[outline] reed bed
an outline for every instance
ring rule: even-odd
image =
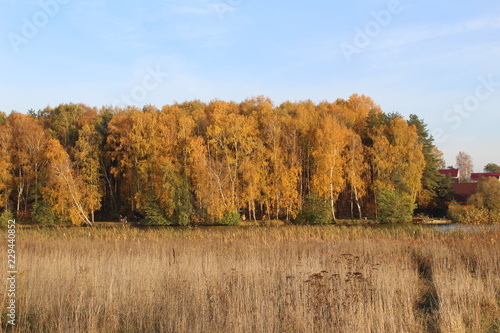
[[[18,230],[18,317],[16,327],[8,326],[2,315],[2,329],[17,332],[496,332],[500,331],[500,231],[437,233],[425,229],[403,230],[379,230],[357,227],[279,227],[274,228],[176,229],[159,229],[141,230],[130,228],[67,228]],[[7,300],[3,291],[1,295],[4,305]],[[2,255],[0,264],[5,267],[5,259]]]

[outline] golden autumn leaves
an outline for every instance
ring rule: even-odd
[[[13,211],[19,216],[32,216],[33,205],[40,201],[46,202],[61,221],[92,223],[95,212],[105,215],[112,212],[133,215],[155,216],[156,222],[186,224],[192,220],[219,221],[231,215],[244,216],[249,219],[293,219],[300,213],[305,198],[313,194],[329,203],[331,218],[375,216],[377,211],[377,192],[383,189],[412,197],[413,202],[421,188],[421,178],[425,162],[415,128],[397,115],[385,115],[369,97],[354,95],[348,100],[338,100],[332,103],[288,102],[275,106],[268,98],[258,97],[238,103],[215,100],[207,104],[196,101],[164,106],[161,111],[148,105],[141,110],[131,107],[123,109],[105,108],[99,110],[82,105],[63,105],[28,116],[13,112],[1,121],[0,149],[2,153],[0,179],[0,192],[3,206]]]
[[[22,219],[31,218],[35,209],[43,202],[48,203],[56,215],[64,216],[66,220],[79,224],[83,222],[90,224],[88,202],[94,199],[94,195],[85,188],[82,178],[75,173],[74,164],[58,140],[50,137],[37,119],[18,113],[12,113],[2,124],[3,135],[1,144],[3,152],[2,159],[7,174],[2,180],[2,205],[15,211],[18,218]]]

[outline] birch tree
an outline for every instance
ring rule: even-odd
[[[93,225],[89,218],[89,206],[85,199],[84,183],[76,174],[69,156],[61,145],[57,139],[49,139],[45,156],[50,162],[47,166],[46,175],[47,173],[47,181],[45,186],[42,190],[43,200],[50,204],[53,210],[61,220],[68,220],[75,224],[82,224]]]
[[[40,179],[40,172],[48,162],[47,158],[43,155],[48,143],[48,137],[45,131],[39,124],[35,118],[14,112],[7,118],[7,126],[11,132],[11,143],[9,146],[10,151],[9,153],[12,165],[13,179],[13,189],[15,197],[16,215],[19,218],[28,218],[30,214],[30,205],[37,202],[39,199],[41,183],[44,179]]]
[[[8,204],[9,198],[12,187],[12,177],[13,165],[11,162],[10,150],[9,148],[12,136],[11,133],[11,129],[7,125],[5,119],[5,114],[0,117],[2,119],[0,122],[0,207],[4,207],[5,210],[9,209]]]
[[[345,185],[345,168],[346,160],[344,155],[346,146],[348,143],[348,132],[344,125],[340,124],[336,118],[332,115],[327,115],[321,122],[320,126],[316,132],[316,139],[312,154],[315,163],[315,167],[312,180],[313,184],[313,191],[317,193],[321,198],[328,200],[331,209],[332,219],[336,219],[335,207],[338,197]]]
[[[78,169],[83,185],[83,190],[90,213],[92,224],[94,221],[94,212],[101,208],[101,204],[104,193],[104,188],[102,178],[101,152],[100,145],[102,140],[95,127],[90,124],[86,124],[79,132],[79,138],[75,145],[74,153],[75,159],[75,164]]]
[[[367,193],[368,185],[368,165],[365,159],[364,147],[363,147],[360,136],[351,130],[348,135],[348,143],[346,151],[346,159],[345,170],[347,183],[350,187],[351,209],[351,218],[354,218],[353,205],[356,204],[359,219],[363,217],[361,205],[361,201]]]
[[[465,182],[470,180],[473,167],[473,164],[472,157],[468,154],[462,151],[460,151],[457,156],[456,159],[456,165],[458,169],[460,174],[460,179],[459,177],[460,182]]]

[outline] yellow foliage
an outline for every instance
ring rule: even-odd
[[[45,155],[50,162],[47,168],[47,184],[42,190],[43,199],[50,204],[55,214],[63,220],[69,220],[74,224],[91,223],[88,217],[89,211],[88,203],[83,198],[85,195],[83,181],[75,175],[71,161],[68,155],[57,139],[50,139],[48,143]]]
[[[11,172],[12,172],[13,165],[10,158],[9,149],[11,137],[11,132],[4,122],[3,124],[0,125],[0,207],[5,207],[10,191],[12,187],[12,176]]]
[[[348,143],[348,129],[336,119],[333,115],[327,114],[322,120],[319,127],[316,132],[316,138],[312,153],[315,164],[315,172],[312,179],[313,190],[320,197],[329,201],[331,208],[333,218],[335,218],[335,204],[339,195],[345,186],[345,167],[346,161],[345,154],[345,150]]]

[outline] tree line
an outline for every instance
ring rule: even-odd
[[[23,113],[0,114],[0,204],[4,214],[11,214],[18,219],[43,224],[57,223],[90,224],[96,220],[116,220],[120,215],[152,224],[235,223],[241,219],[254,220],[273,219],[314,223],[319,213],[329,222],[341,218],[376,218],[388,221],[405,221],[411,218],[416,209],[432,214],[441,214],[449,185],[437,172],[441,159],[439,150],[435,147],[422,119],[412,114],[407,121],[398,113],[386,113],[369,97],[354,94],[347,100],[339,99],[333,102],[289,101],[276,105],[268,98],[262,96],[248,99],[240,103],[214,100],[209,103],[194,101],[165,105],[161,109],[148,105],[140,109],[134,106],[97,108],[79,104],[62,104],[57,107]]]

